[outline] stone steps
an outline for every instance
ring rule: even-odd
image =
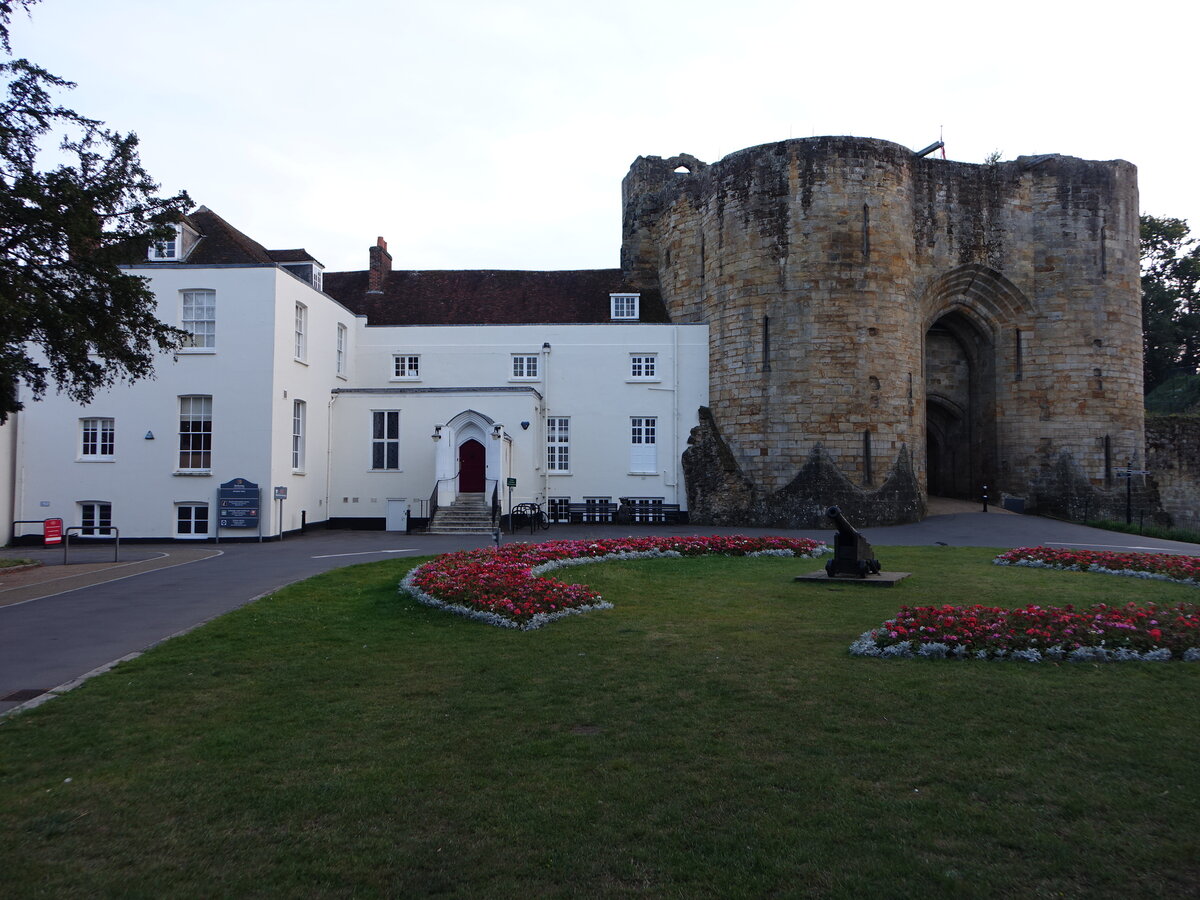
[[[486,501],[483,494],[461,494],[448,506],[439,508],[426,531],[431,534],[490,534],[493,530],[490,505]]]

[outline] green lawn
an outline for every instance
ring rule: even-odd
[[[851,659],[847,644],[906,604],[938,602],[1008,604],[1196,600],[1195,587],[1095,575],[991,566],[987,550],[879,548],[884,567],[916,573],[894,589],[792,584],[791,577],[823,563],[774,558],[663,560],[588,565],[562,573],[599,589],[617,608],[568,618],[532,633],[493,628],[416,605],[394,587],[412,561],[392,561],[339,570],[289,588],[173,641],[53,702],[0,724],[0,896],[599,896],[1045,896],[1088,897],[1196,896],[1200,884],[1199,663],[1131,663],[1102,665]]]

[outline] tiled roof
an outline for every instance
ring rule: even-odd
[[[184,262],[191,264],[275,263],[275,261],[263,246],[232,226],[218,215],[205,207],[201,206],[185,218],[203,236]]]
[[[278,250],[268,250],[267,253],[273,261],[280,263],[319,262],[303,248],[298,249]]]
[[[367,316],[369,325],[433,325],[579,323],[611,322],[609,294],[628,290],[619,269],[561,271],[479,270],[389,271],[382,293],[367,293],[368,275],[366,271],[324,273],[324,291],[356,313]],[[669,322],[660,299],[642,294],[640,322]]]

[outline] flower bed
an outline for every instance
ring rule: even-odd
[[[1039,546],[1013,549],[997,556],[994,560],[995,564],[1095,572],[1170,581],[1200,586],[1200,557],[1158,553],[1118,552],[1063,549]]]
[[[617,559],[672,558],[712,555],[739,556],[790,556],[812,558],[829,551],[820,541],[775,537],[733,536],[632,537],[611,539],[554,541],[538,544],[513,543],[497,548],[462,551],[443,555],[410,571],[400,586],[420,602],[503,627],[533,629],[566,615],[613,607],[596,592],[583,585],[573,585],[537,576],[566,566]]]
[[[1014,610],[981,606],[902,607],[898,615],[859,637],[849,648],[852,656],[1008,659],[1029,661],[1054,660],[1089,661],[1127,660],[1164,661],[1175,658],[1200,662],[1200,605],[1189,603],[1172,607],[1142,606],[1132,603],[1121,608],[1100,604],[1089,608],[1028,606]]]

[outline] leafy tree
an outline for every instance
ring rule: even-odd
[[[0,423],[21,406],[16,392],[22,381],[40,398],[51,381],[75,401],[87,402],[99,388],[152,375],[155,354],[177,348],[184,334],[155,318],[155,300],[146,279],[128,274],[120,265],[143,257],[152,240],[168,238],[190,202],[185,193],[166,199],[156,196],[157,186],[140,165],[137,136],[108,130],[101,123],[55,103],[54,93],[75,86],[24,59],[10,59],[0,65]],[[28,8],[38,0],[0,0],[0,47],[11,57],[8,27],[15,7]]]
[[[1200,372],[1200,245],[1191,238],[1186,220],[1143,215],[1141,219],[1142,295],[1145,391],[1149,392],[1174,375]]]

